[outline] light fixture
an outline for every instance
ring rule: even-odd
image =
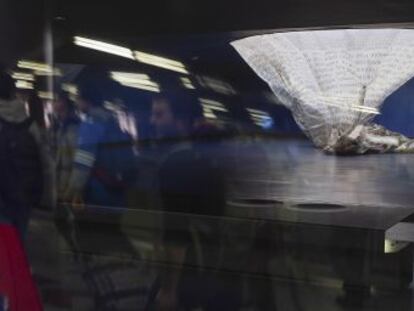
[[[183,86],[188,89],[195,89],[195,87],[192,82],[188,77],[181,77],[180,80]]]
[[[20,60],[17,65],[20,68],[24,69],[28,69],[36,71],[44,71],[49,72],[47,71],[52,71],[52,69],[50,65],[44,63],[31,61],[25,60]]]
[[[160,86],[156,82],[152,81],[148,75],[144,74],[137,73],[117,72],[111,72],[111,78],[115,81],[119,82],[122,85],[128,87],[140,89],[158,93],[160,92]]]
[[[207,107],[211,109],[223,112],[228,112],[227,108],[225,108],[224,104],[220,102],[211,99],[203,98],[199,98],[200,101],[203,106],[203,107]]]
[[[33,74],[18,72],[13,72],[12,75],[13,79],[17,80],[34,81],[35,79],[35,78]]]
[[[212,110],[208,108],[204,107],[203,110],[203,114],[206,119],[217,119],[217,117],[213,111],[214,110]]]
[[[137,83],[131,83],[125,82],[121,83],[120,81],[121,85],[122,85],[127,87],[139,89],[153,92],[157,93],[161,92],[160,91],[159,87],[155,86],[151,86]]]
[[[199,100],[203,108],[203,113],[205,118],[210,119],[217,119],[216,111],[217,112],[228,112],[223,103],[211,99],[203,98],[199,98]]]
[[[62,74],[61,70],[56,68],[54,68],[49,71],[35,70],[34,73],[37,76],[61,76]]]
[[[32,70],[36,76],[47,76],[60,75],[62,74],[60,70],[56,68],[54,68],[49,65],[44,63],[25,60],[22,60],[18,62],[17,66],[18,68]],[[21,73],[15,73],[19,75]],[[33,79],[34,81],[34,76]],[[27,80],[29,79],[24,79]]]
[[[218,93],[226,95],[233,95],[237,94],[237,93],[233,87],[228,83],[224,81],[210,77],[206,76],[198,76],[197,79],[200,85],[204,87],[205,88],[210,89]]]
[[[39,98],[46,100],[53,100],[54,98],[54,94],[52,92],[40,91],[37,93]]]
[[[72,95],[78,95],[78,89],[76,85],[68,83],[63,83],[61,87],[63,91],[64,91]]]
[[[111,54],[118,56],[123,57],[134,60],[134,56],[132,51],[128,48],[108,43],[100,41],[82,37],[78,36],[74,36],[74,43],[75,45],[95,50]]]
[[[75,45],[99,51],[107,53],[126,58],[150,65],[177,72],[185,74],[189,74],[184,64],[178,61],[144,52],[140,51],[133,51],[126,47],[120,46],[105,42],[79,36],[74,36],[74,43]]]
[[[124,82],[142,82],[151,81],[151,78],[146,74],[139,73],[119,72],[110,72],[111,76],[115,81]]]
[[[269,124],[273,124],[273,120],[271,116],[266,112],[261,110],[250,108],[246,108],[247,112],[248,111],[251,118],[255,124],[261,127],[270,127]]]
[[[398,241],[387,239],[385,239],[384,244],[384,253],[387,254],[397,253],[401,251],[402,249],[406,248],[409,244],[408,242]]]
[[[18,80],[15,82],[16,88],[21,89],[34,89],[34,84],[28,81],[22,80]]]
[[[189,74],[184,64],[178,61],[163,57],[139,51],[134,51],[134,55],[136,60],[139,62],[154,66],[173,71],[185,74]]]

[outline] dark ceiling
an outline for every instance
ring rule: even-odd
[[[9,62],[23,56],[39,54],[43,46],[42,40],[46,23],[50,20],[59,39],[75,34],[83,34],[98,37],[112,38],[123,42],[123,38],[142,40],[146,37],[154,35],[168,35],[209,33],[288,28],[296,28],[381,23],[409,23],[414,21],[414,1],[410,0],[287,0],[211,0],[207,1],[187,0],[153,0],[149,1],[107,0],[1,0],[0,5],[0,61]]]
[[[213,0],[205,1],[189,0],[113,1],[92,0],[86,1],[78,1],[58,0],[54,2],[53,14],[67,19],[67,24],[78,32],[93,32],[97,34],[136,35],[145,35],[158,33],[188,33],[225,32],[242,30],[305,27],[370,23],[411,22],[414,18],[414,1],[410,0],[286,0]]]

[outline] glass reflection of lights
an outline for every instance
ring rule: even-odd
[[[105,108],[113,112],[118,122],[119,126],[123,132],[129,134],[134,140],[138,139],[138,130],[136,118],[134,114],[129,112],[126,108],[121,100],[117,99],[113,102],[109,101],[104,102]]]
[[[228,95],[233,95],[237,94],[236,90],[228,83],[224,81],[210,77],[206,76],[198,76],[197,79],[200,85],[205,88],[216,92],[221,94]]]
[[[178,61],[168,58],[163,57],[140,51],[133,51],[129,48],[105,42],[101,41],[78,36],[74,36],[74,44],[82,47],[91,49],[137,61],[146,64],[181,73],[188,74],[188,72],[184,64]]]
[[[203,107],[203,114],[206,119],[217,119],[217,117],[213,110],[207,107]]]
[[[61,76],[62,74],[62,73],[59,69],[55,68],[54,69],[49,71],[35,70],[34,73],[37,76]]]
[[[210,119],[217,119],[217,116],[216,112],[224,113],[228,112],[227,108],[225,108],[224,104],[214,100],[203,98],[199,98],[200,102],[203,108],[203,113],[205,118]]]
[[[128,87],[140,89],[158,93],[160,92],[160,88],[159,84],[151,80],[149,76],[145,74],[132,73],[120,72],[111,72],[111,78],[115,81],[119,82],[122,85]]]
[[[181,77],[180,80],[183,86],[188,89],[196,89],[194,85],[191,80],[187,77]]]
[[[255,124],[265,129],[272,128],[274,124],[273,118],[267,112],[260,110],[251,108],[247,108],[247,112],[248,111],[251,118]]]
[[[21,60],[17,63],[17,67],[23,69],[33,70],[36,76],[37,75],[61,75],[61,73],[59,69],[53,68],[49,65],[44,63],[25,60]]]
[[[39,98],[46,100],[53,100],[54,98],[54,94],[51,92],[41,91],[40,90],[37,94]]]
[[[48,101],[45,101],[43,106],[44,108],[44,116],[46,128],[51,128],[53,122],[54,114],[53,102],[50,100],[46,100]]]
[[[29,82],[30,81],[21,80],[17,80],[15,84],[16,86],[16,88],[21,89],[34,89],[34,87],[33,83]]]
[[[227,108],[225,108],[224,104],[220,102],[213,100],[204,98],[200,98],[200,101],[202,105],[213,109],[218,111],[227,112],[228,112]]]
[[[188,74],[188,72],[183,63],[182,63],[178,61],[163,57],[158,56],[151,54],[145,53],[140,51],[136,51],[134,52],[135,58],[136,60],[142,63],[158,67],[165,69],[174,71],[185,74]]]
[[[384,244],[384,253],[386,254],[390,254],[397,253],[408,246],[410,244],[407,242],[398,241],[387,239],[385,239]]]
[[[107,53],[122,57],[128,58],[133,60],[134,58],[133,54],[131,50],[125,47],[120,46],[104,42],[87,38],[76,36],[75,35],[74,40],[75,45]]]
[[[35,79],[34,75],[29,73],[15,72],[13,72],[12,75],[13,79],[17,80],[34,81]]]
[[[68,83],[63,83],[61,87],[63,91],[64,91],[74,96],[78,95],[78,89],[76,85]]]

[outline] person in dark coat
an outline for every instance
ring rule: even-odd
[[[164,260],[169,264],[160,278],[160,288],[157,298],[158,310],[173,310],[182,308],[186,310],[201,308],[205,310],[238,310],[240,305],[238,287],[230,280],[211,272],[219,269],[220,255],[220,218],[223,214],[225,202],[225,188],[222,172],[210,156],[215,152],[208,153],[199,139],[195,139],[199,134],[204,136],[208,127],[203,120],[202,108],[195,97],[187,93],[165,93],[155,99],[152,108],[152,121],[159,138],[168,138],[169,144],[159,171],[159,185],[164,214],[163,248],[165,252]],[[199,128],[202,124],[203,129]]]

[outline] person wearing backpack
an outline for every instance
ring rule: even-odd
[[[42,197],[43,187],[43,175],[41,155],[39,143],[36,139],[36,127],[26,111],[25,103],[16,98],[15,80],[6,72],[0,72],[0,170],[2,173],[2,177],[0,181],[0,218],[3,222],[10,223],[18,229],[22,237],[24,237],[29,221],[31,209],[39,204]]]

